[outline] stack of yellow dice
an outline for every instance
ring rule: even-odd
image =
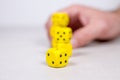
[[[62,13],[58,12],[56,13],[54,13],[51,18],[52,24],[51,28],[50,29],[50,36],[52,37],[52,41],[51,45],[52,43],[52,48],[49,49],[46,54],[46,61],[49,66],[58,68],[59,67],[63,67],[67,65],[68,63],[68,61],[70,57],[72,54],[72,46],[70,42],[70,41],[72,37],[72,29],[68,27],[67,27],[69,23],[69,17],[66,13]]]

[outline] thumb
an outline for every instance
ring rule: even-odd
[[[79,48],[77,47],[83,46],[91,42],[92,41],[99,35],[100,31],[99,26],[97,29],[97,25],[93,24],[89,24],[91,25],[88,25],[82,28],[80,28],[73,33],[73,37],[72,37],[71,41],[73,48]]]

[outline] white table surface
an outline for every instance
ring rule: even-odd
[[[120,38],[112,41],[103,43],[99,43],[95,42],[85,47],[80,48],[73,51],[73,55],[70,59],[68,66],[63,68],[52,68],[47,66],[45,62],[45,53],[48,48],[49,48],[49,43],[46,34],[45,29],[42,28],[45,26],[37,27],[32,27],[26,26],[28,27],[23,26],[20,27],[0,27],[0,80],[120,80]]]

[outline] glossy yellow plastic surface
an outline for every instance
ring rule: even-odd
[[[46,56],[46,62],[48,65],[49,66],[57,68],[64,67],[68,64],[68,62],[69,58],[67,52],[63,49],[51,48],[47,51]]]
[[[52,47],[60,49],[63,49],[67,51],[65,52],[67,52],[69,57],[72,56],[72,48],[73,50],[72,45],[71,43],[64,43],[66,44],[62,43],[56,43],[52,42]]]
[[[65,50],[67,51],[65,52],[67,52],[69,57],[73,56],[72,55],[72,44],[71,43],[67,43],[65,44],[58,44],[57,48],[61,48]]]
[[[56,28],[52,34],[53,34],[52,38],[55,43],[69,43],[71,39],[72,35],[72,31],[71,28],[65,27],[67,28]]]
[[[52,20],[52,25],[59,25],[61,27],[67,27],[67,26],[69,23],[69,18],[68,14],[61,12],[63,13],[60,12],[56,12],[58,13],[54,13],[51,18]]]
[[[50,36],[53,37],[55,36],[55,31],[58,30],[59,30],[60,26],[52,25],[50,28]]]
[[[72,54],[72,44],[71,46],[70,41],[72,37],[72,30],[69,26],[68,28],[69,21],[69,17],[68,14],[62,12],[62,13],[60,12],[56,12],[58,13],[54,13],[51,18],[52,24],[52,26],[50,28],[50,35],[52,38],[52,47],[54,48],[50,48],[46,53],[46,62],[48,65],[49,66],[57,68],[64,67],[68,64],[68,61],[70,57]]]

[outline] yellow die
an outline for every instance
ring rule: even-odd
[[[68,14],[61,12],[57,12],[53,14],[51,18],[52,21],[52,25],[58,25],[62,27],[67,27],[67,26],[69,23],[69,18]]]
[[[54,34],[53,39],[54,42],[59,43],[66,43],[70,42],[72,35],[72,30],[73,29],[69,28],[65,27],[67,28],[56,28],[56,29],[53,34]]]
[[[53,24],[50,28],[50,35],[51,37],[55,36],[55,31],[58,30],[59,30],[60,26],[54,25]]]
[[[64,43],[66,44],[62,43],[56,43],[52,42],[52,47],[55,48],[61,49],[61,48],[65,50],[67,51],[65,52],[67,52],[69,57],[72,56],[72,48],[73,50],[72,45],[71,43]]]
[[[65,44],[59,44],[58,43],[57,48],[61,48],[65,49],[68,54],[69,57],[72,56],[72,44],[71,43],[67,43]]]
[[[53,40],[51,42],[51,46],[55,48],[57,48],[58,43]]]
[[[67,52],[65,50],[61,49],[53,48],[51,48],[47,51],[46,56],[46,62],[48,65],[49,66],[57,68],[61,67],[65,67],[68,63],[69,58]]]

